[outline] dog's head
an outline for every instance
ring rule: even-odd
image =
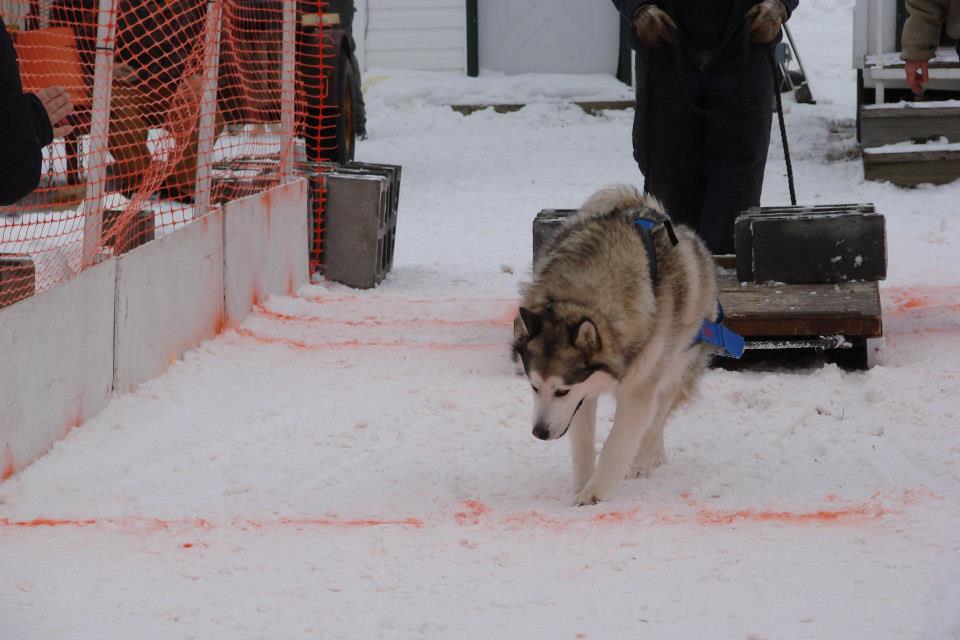
[[[513,353],[519,357],[534,394],[535,404],[532,435],[544,441],[562,437],[569,428],[574,417],[585,401],[613,389],[617,383],[617,374],[608,357],[609,341],[602,334],[602,330],[594,320],[584,315],[582,309],[565,309],[552,304],[538,313],[522,307],[514,323]]]

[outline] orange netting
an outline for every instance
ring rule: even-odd
[[[45,148],[40,187],[16,204],[0,208],[0,307],[67,280],[107,256],[120,254],[188,223],[222,202],[266,189],[295,174],[316,176],[324,167],[315,161],[336,141],[328,121],[339,114],[322,110],[329,77],[330,36],[324,29],[323,1],[279,0],[1,0],[0,9],[16,48],[25,93],[60,84],[68,91],[74,105],[73,131]],[[316,179],[314,199],[312,266],[319,267],[322,233],[322,179]],[[287,52],[294,54],[284,82],[284,33],[287,26]]]

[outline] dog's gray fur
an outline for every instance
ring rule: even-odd
[[[716,274],[711,254],[692,230],[675,225],[678,244],[674,246],[662,224],[653,233],[659,280],[652,282],[646,249],[632,222],[636,218],[669,219],[659,202],[628,185],[614,185],[596,192],[565,224],[533,269],[533,280],[523,290],[523,303],[515,325],[514,355],[519,358],[535,392],[534,436],[552,440],[571,430],[576,505],[591,504],[608,498],[624,476],[641,477],[664,461],[663,431],[666,419],[677,404],[690,395],[709,358],[709,348],[692,344],[704,319],[716,320]],[[596,461],[594,442],[597,396],[612,391],[617,403],[613,429]]]

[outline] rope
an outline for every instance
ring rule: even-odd
[[[777,110],[780,131],[785,159],[791,203],[793,206],[797,206],[797,201],[792,163],[789,147],[779,84],[780,78],[777,72],[777,64],[772,49],[768,47],[767,54],[773,76],[773,88]]]

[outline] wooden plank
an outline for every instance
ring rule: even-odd
[[[587,114],[596,115],[601,112],[607,110],[626,110],[635,108],[635,100],[615,100],[613,101],[577,101],[574,103],[581,107]]]
[[[887,181],[899,186],[914,186],[925,183],[938,184],[946,184],[960,179],[960,151],[949,150],[918,152],[872,153],[865,149],[863,157],[865,179],[873,181]]]
[[[946,137],[949,142],[960,142],[960,107],[891,107],[887,108],[861,108],[861,141],[864,147],[876,147],[900,142],[933,140]]]
[[[733,330],[747,337],[780,336],[830,336],[839,334],[851,337],[880,337],[882,333],[882,316],[878,282],[862,282],[838,284],[788,285],[760,285],[738,283],[735,273],[725,272],[720,275],[720,298],[726,314],[726,324]]]
[[[636,103],[632,100],[612,100],[608,101],[572,101],[589,115],[596,115],[605,110],[625,110],[634,108]],[[467,115],[492,107],[496,113],[509,113],[518,111],[528,105],[523,103],[487,103],[485,104],[462,104],[450,105],[452,109],[462,114]]]
[[[509,113],[519,111],[527,105],[521,103],[499,104],[492,104],[464,104],[450,105],[453,110],[465,115],[469,115],[485,109],[492,108],[498,113]]]

